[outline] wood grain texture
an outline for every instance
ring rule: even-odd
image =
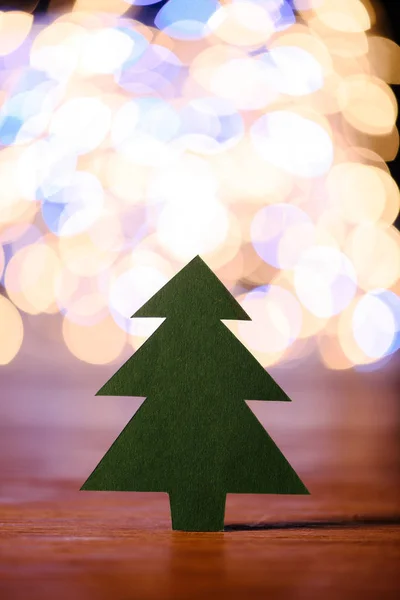
[[[362,488],[364,500],[360,502],[360,488],[337,486],[333,495],[330,487],[314,481],[312,498],[287,498],[239,495],[227,496],[227,531],[220,533],[184,533],[171,531],[167,496],[160,494],[143,494],[74,492],[75,484],[59,483],[52,500],[39,502],[2,504],[1,511],[0,555],[0,597],[4,600],[74,600],[187,599],[214,598],[233,599],[294,598],[365,599],[396,598],[400,588],[398,569],[400,558],[400,519],[397,511],[397,491],[395,486]]]

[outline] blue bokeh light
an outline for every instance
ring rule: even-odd
[[[210,18],[220,7],[220,3],[216,0],[197,0],[193,3],[186,0],[169,0],[160,10],[155,19],[155,25],[169,35],[175,38],[185,40],[191,40],[200,39],[208,35],[209,31],[207,23]]]

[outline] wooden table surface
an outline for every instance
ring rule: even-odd
[[[311,485],[313,497],[282,498],[275,496],[228,496],[226,515],[226,532],[196,534],[171,531],[167,496],[162,494],[123,494],[76,492],[73,485],[59,484],[58,495],[50,500],[25,503],[3,503],[1,511],[0,556],[0,597],[4,600],[97,600],[230,598],[323,598],[344,600],[396,598],[400,588],[400,516],[398,510],[397,486],[389,485],[363,490],[365,499],[360,503],[360,488],[351,484],[341,489],[313,481]]]

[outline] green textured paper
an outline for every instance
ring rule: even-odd
[[[165,492],[169,494],[173,529],[188,531],[223,531],[226,493],[308,494],[307,490],[286,459],[246,404],[245,400],[272,400],[289,401],[291,400],[252,355],[220,320],[225,319],[250,320],[238,303],[200,257],[196,257],[135,313],[134,317],[165,317],[165,321],[146,342],[111,378],[96,395],[125,396],[146,396],[144,402],[83,485],[82,490],[99,490]]]

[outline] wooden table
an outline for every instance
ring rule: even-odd
[[[400,588],[399,574],[400,558],[400,523],[395,485],[364,490],[365,500],[360,503],[360,488],[323,485],[315,480],[311,485],[313,497],[283,498],[275,496],[228,496],[225,533],[195,533],[171,532],[167,496],[154,494],[123,494],[76,492],[73,486],[60,483],[55,497],[47,501],[2,505],[0,543],[0,597],[4,600],[81,600],[179,599],[221,598],[233,600],[241,598],[317,598],[346,600],[396,598]]]

